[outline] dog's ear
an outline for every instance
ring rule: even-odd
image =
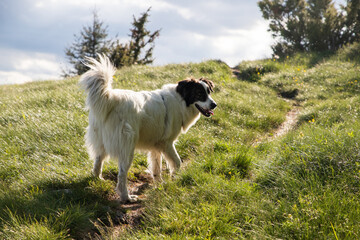
[[[211,92],[214,92],[213,88],[215,87],[215,86],[211,80],[206,79],[202,77],[198,80],[201,81],[205,82],[207,85],[208,85]]]
[[[187,107],[193,103],[194,101],[194,96],[193,92],[195,83],[196,85],[196,80],[192,79],[184,79],[186,80],[179,81],[177,87],[176,86],[176,91],[180,94],[185,101]]]

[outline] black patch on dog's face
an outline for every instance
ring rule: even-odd
[[[192,79],[188,79],[178,82],[178,86],[176,87],[176,91],[180,94],[185,101],[187,107],[194,103],[198,101],[203,101],[203,102],[207,100],[208,96],[213,90],[214,84],[209,80],[202,78],[199,79],[199,80],[191,78]],[[207,89],[205,89],[203,85],[199,82],[201,81],[207,84]]]

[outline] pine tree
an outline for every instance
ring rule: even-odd
[[[152,63],[154,60],[152,56],[154,47],[155,47],[154,42],[156,38],[160,36],[160,30],[157,30],[152,33],[148,30],[147,30],[145,26],[148,21],[149,13],[151,8],[150,8],[137,19],[133,15],[133,21],[130,35],[131,39],[129,44],[122,44],[118,42],[114,46],[110,55],[112,61],[116,67],[128,66],[134,64],[139,64],[143,65]]]
[[[129,44],[123,44],[121,43],[117,40],[112,49],[110,54],[110,58],[114,65],[115,66],[118,68],[124,67],[125,66],[129,66],[133,64],[133,61],[130,55],[131,55]]]
[[[104,24],[99,18],[95,9],[93,12],[93,20],[91,25],[83,27],[79,35],[74,35],[76,39],[74,43],[69,47],[65,49],[65,53],[70,63],[73,65],[74,69],[64,72],[64,76],[68,76],[76,74],[80,75],[81,74],[87,71],[87,67],[83,63],[85,57],[89,57],[96,58],[98,54],[109,53],[112,44],[110,40],[107,40],[108,33],[107,32],[107,26],[104,26]]]

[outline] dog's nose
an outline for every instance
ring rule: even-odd
[[[212,108],[210,109],[215,109],[217,106],[218,105],[214,102],[212,102],[210,107]]]

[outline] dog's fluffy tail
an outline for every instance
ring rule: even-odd
[[[99,61],[93,58],[87,57],[86,60],[85,65],[91,69],[82,75],[79,82],[82,87],[87,93],[86,105],[90,109],[97,115],[102,116],[106,116],[106,114],[109,110],[110,104],[111,106],[112,89],[111,85],[113,76],[116,70],[108,58],[104,55],[99,55]]]

